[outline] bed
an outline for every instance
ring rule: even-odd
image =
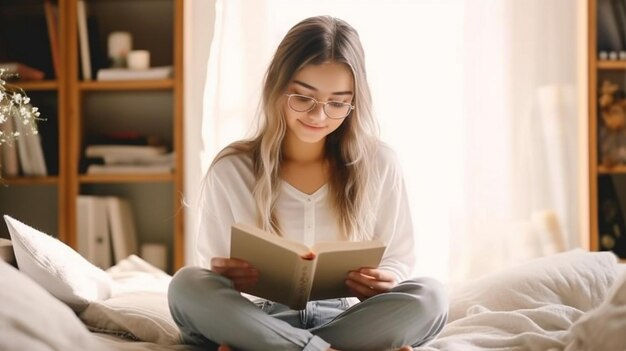
[[[191,346],[181,344],[180,336],[167,307],[167,286],[171,277],[136,256],[131,256],[105,271],[94,266],[65,244],[13,218],[5,216],[18,269],[0,259],[0,350],[197,350]],[[626,270],[611,253],[575,250],[533,260],[450,289],[449,321],[440,335],[429,344],[415,349],[419,351],[452,350],[626,350],[626,283],[624,277]]]

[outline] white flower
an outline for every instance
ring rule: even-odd
[[[16,122],[27,126],[28,134],[38,134],[37,127],[37,120],[39,120],[40,113],[37,108],[30,105],[30,99],[23,90],[18,87],[9,84],[3,79],[6,73],[6,69],[0,69],[0,144],[9,143],[20,135],[20,132],[7,133],[2,131],[2,124]]]

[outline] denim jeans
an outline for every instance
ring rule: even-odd
[[[226,344],[236,350],[264,351],[269,350],[325,350],[331,347],[341,350],[384,350],[408,345],[419,346],[433,339],[441,330],[446,322],[448,305],[443,287],[437,281],[427,278],[412,279],[401,283],[389,292],[372,297],[351,307],[344,298],[309,302],[304,310],[293,310],[284,305],[264,300],[253,303],[234,289],[230,280],[209,270],[197,267],[185,267],[175,274],[169,287],[168,296],[170,311],[181,332],[186,343],[197,345],[209,350],[216,350],[219,344]]]

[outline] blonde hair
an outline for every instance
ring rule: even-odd
[[[282,236],[280,225],[274,211],[279,192],[280,181],[281,149],[286,130],[286,123],[282,112],[281,99],[294,75],[305,66],[322,64],[329,61],[346,64],[352,70],[355,86],[354,109],[337,130],[327,136],[325,143],[325,156],[331,168],[330,177],[328,184],[330,201],[340,228],[349,240],[365,240],[371,238],[373,227],[367,222],[373,218],[373,197],[377,172],[372,171],[376,162],[372,162],[378,145],[378,126],[372,114],[371,97],[365,70],[364,54],[357,31],[342,20],[326,16],[304,19],[290,29],[279,45],[266,73],[261,104],[261,124],[255,136],[251,139],[233,143],[220,152],[213,163],[228,155],[236,153],[249,153],[253,161],[253,170],[256,181],[253,190],[257,213],[257,226]]]

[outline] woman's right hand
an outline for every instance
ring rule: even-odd
[[[231,258],[215,257],[211,259],[211,271],[221,275],[233,281],[235,289],[241,292],[257,284],[259,273],[257,269],[253,267],[246,261],[239,259]]]

